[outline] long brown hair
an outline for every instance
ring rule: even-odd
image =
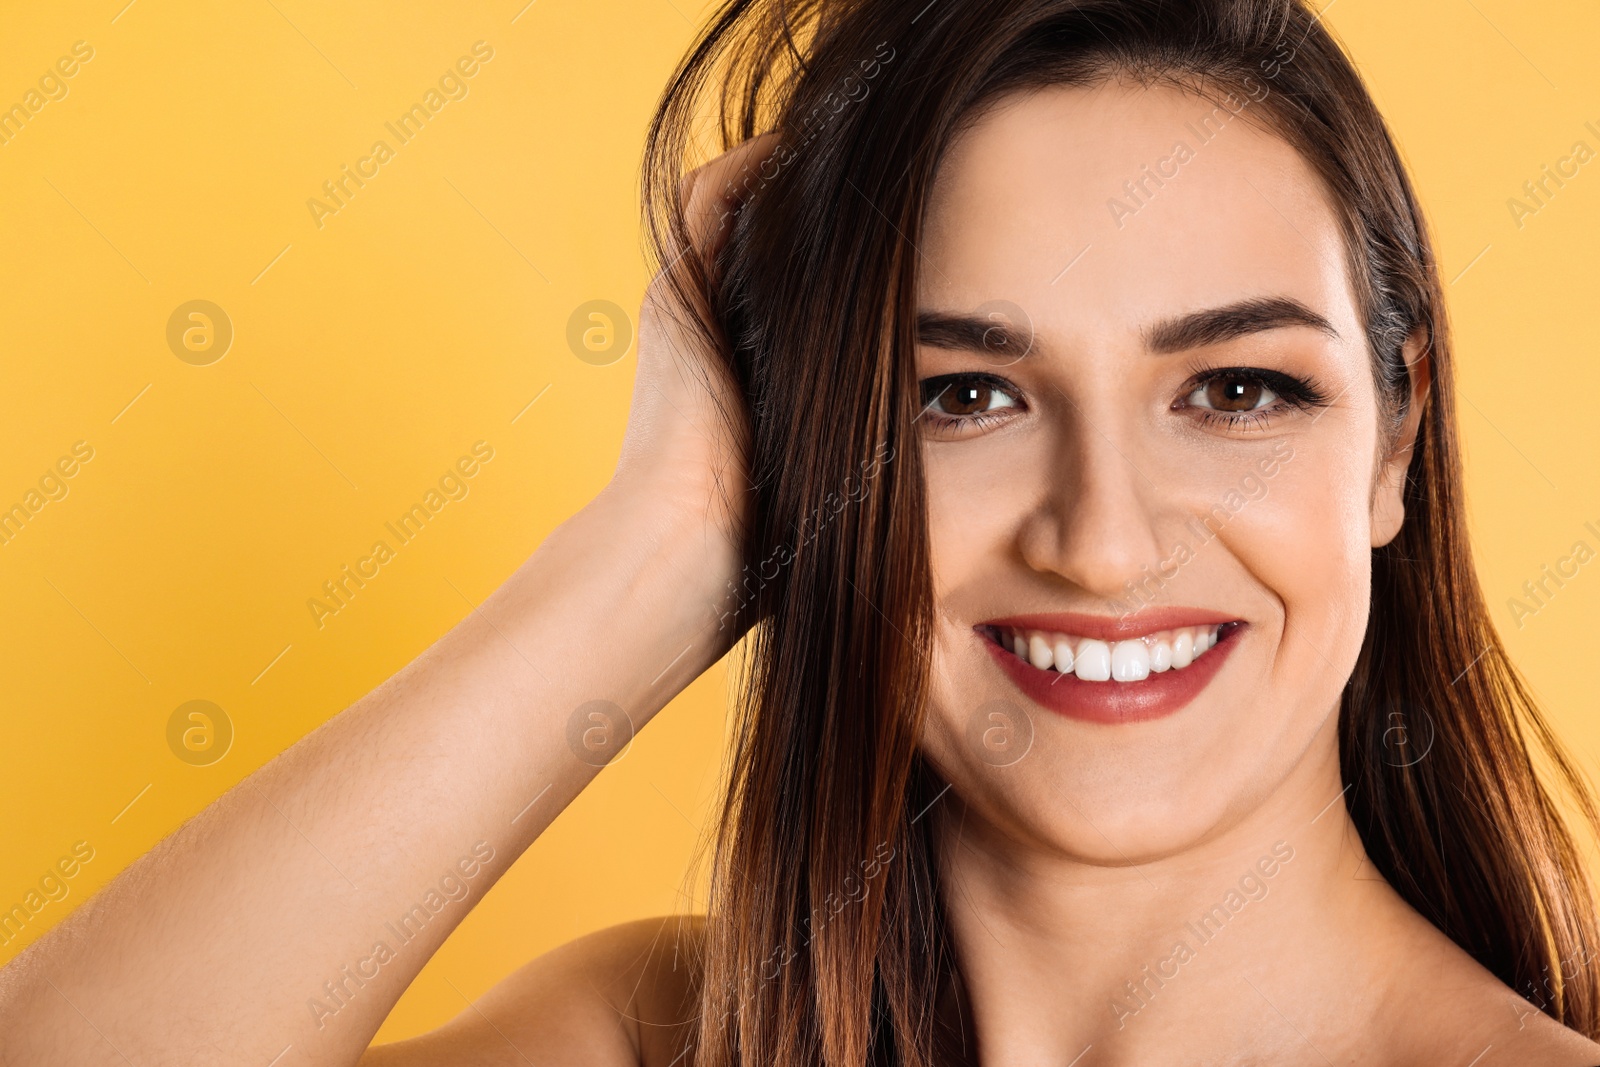
[[[718,342],[748,407],[754,499],[736,621],[749,632],[724,810],[718,823],[693,1054],[697,1067],[927,1066],[939,1061],[938,996],[955,967],[942,915],[928,810],[945,786],[918,753],[933,627],[913,360],[917,251],[927,196],[944,148],[985,106],[1015,91],[1118,77],[1258,100],[1252,111],[1302,154],[1327,185],[1339,210],[1383,409],[1396,429],[1410,400],[1401,343],[1419,327],[1427,336],[1433,383],[1404,487],[1405,525],[1396,540],[1373,553],[1372,608],[1363,651],[1342,699],[1341,756],[1349,809],[1375,866],[1414,908],[1506,983],[1574,1030],[1600,1037],[1600,991],[1586,962],[1600,932],[1582,858],[1535,766],[1534,750],[1592,830],[1596,809],[1500,644],[1476,579],[1464,525],[1450,345],[1436,257],[1401,157],[1357,72],[1319,18],[1296,0],[726,0],[671,78],[650,128],[643,180],[651,247],[659,263],[690,243],[678,188],[709,128],[714,151],[778,130],[782,146],[736,182],[742,204],[716,264],[688,253],[674,283],[709,295],[706,335]]]

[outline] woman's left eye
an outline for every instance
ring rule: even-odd
[[[1264,427],[1272,417],[1296,410],[1305,410],[1326,406],[1326,397],[1314,383],[1279,372],[1260,368],[1232,367],[1208,371],[1191,380],[1188,393],[1173,407],[1196,409],[1206,425],[1219,423],[1230,429]]]
[[[1247,412],[1270,406],[1279,396],[1262,380],[1239,377],[1218,377],[1197,386],[1187,399],[1190,406],[1230,413]]]

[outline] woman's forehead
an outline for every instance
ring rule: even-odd
[[[1343,239],[1334,205],[1321,179],[1292,147],[1263,126],[1260,101],[1238,95],[1224,104],[1178,89],[1107,82],[1091,87],[1058,87],[1018,95],[989,111],[957,139],[943,158],[919,244],[921,306],[966,309],[996,298],[1015,301],[1045,326],[1054,315],[1069,313],[1078,330],[1099,327],[1116,332],[1199,307],[1221,306],[1245,298],[1285,295],[1315,308],[1347,336],[1359,335]]]

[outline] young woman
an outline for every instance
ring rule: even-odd
[[[724,1067],[1180,1064],[1600,1064],[1595,907],[1579,853],[1542,781],[1557,782],[1592,827],[1595,809],[1519,683],[1487,617],[1464,536],[1450,349],[1436,259],[1398,153],[1352,66],[1315,15],[1293,0],[730,0],[670,85],[652,130],[645,177],[661,271],[643,307],[634,408],[614,480],[486,602],[415,662],[203,811],[0,974],[0,1053],[15,1064],[568,1064]],[[708,915],[628,924],[581,939],[531,963],[442,1030],[368,1050],[382,1019],[455,922],[595,774],[586,726],[638,727],[743,636],[745,679]],[[717,103],[727,153],[679,183],[696,123]]]

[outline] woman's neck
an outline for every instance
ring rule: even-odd
[[[1436,954],[1438,934],[1400,899],[1369,862],[1345,806],[1335,745],[1301,765],[1249,815],[1205,841],[1174,855],[1133,858],[1121,867],[1089,863],[1017,839],[959,802],[942,812],[938,832],[941,893],[961,978],[959,998],[946,1000],[965,1023],[971,1061],[1028,1067],[1159,1062],[1211,1062],[1317,1062],[1390,1025],[1386,997],[1399,979],[1402,963]]]

